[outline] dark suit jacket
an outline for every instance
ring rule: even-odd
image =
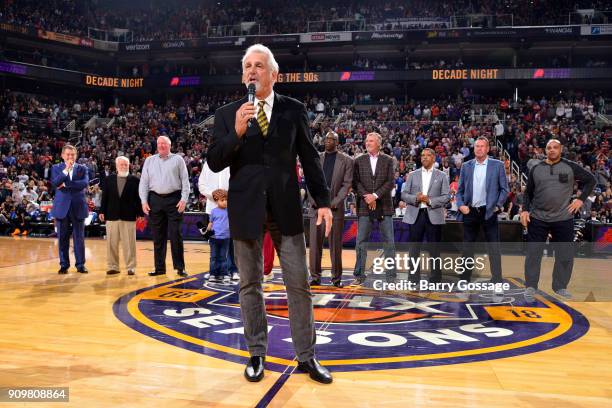
[[[330,190],[331,198],[331,207],[336,207],[344,216],[344,200],[348,194],[351,187],[352,187],[353,171],[353,159],[341,152],[337,152],[333,170]],[[319,154],[321,166],[323,166],[325,157],[325,152]],[[315,208],[316,204],[309,193],[309,202],[311,207]]]
[[[106,182],[102,190],[102,199],[100,213],[105,215],[105,221],[114,221],[118,220],[129,221],[135,221],[137,217],[144,216],[138,191],[139,185],[139,178],[133,175],[128,175],[125,187],[121,196],[119,196],[117,184],[117,174],[114,173],[106,178]]]
[[[267,135],[265,139],[255,120],[242,138],[238,138],[235,131],[235,114],[241,105],[247,101],[247,97],[217,109],[215,116],[213,140],[209,148],[207,157],[210,170],[217,172],[230,165],[230,176],[228,196],[228,211],[231,237],[235,239],[257,239],[261,237],[268,207],[282,235],[294,235],[303,233],[302,206],[296,171],[296,157],[299,157],[305,176],[308,189],[318,207],[330,207],[330,195],[324,177],[317,151],[313,145],[305,106],[297,100],[275,93],[273,109]]]
[[[55,189],[55,195],[51,212],[51,216],[57,219],[64,219],[70,210],[73,216],[77,219],[86,219],[89,213],[85,195],[85,190],[89,184],[88,170],[85,166],[75,163],[73,167],[73,175],[72,179],[63,173],[65,166],[65,162],[52,166],[51,173],[51,183]],[[62,183],[66,186],[62,188],[58,188]]]
[[[377,204],[377,208],[382,205],[382,214],[386,216],[393,216],[394,210],[391,194],[392,189],[395,187],[394,168],[393,160],[390,156],[380,152],[377,162],[375,174],[372,174],[370,162],[369,154],[365,153],[356,158],[354,164],[353,187],[355,191],[357,204],[357,216],[369,216],[369,210],[367,205],[363,198],[364,194],[371,194],[376,193],[378,197]]]

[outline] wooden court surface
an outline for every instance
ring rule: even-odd
[[[56,242],[52,239],[0,238],[0,306],[2,310],[0,325],[0,387],[70,387],[70,403],[0,404],[0,406],[149,407],[255,407],[282,374],[268,370],[263,381],[253,385],[243,379],[243,365],[214,358],[163,343],[129,328],[115,317],[111,306],[119,297],[135,290],[176,279],[169,262],[167,277],[146,277],[153,264],[152,242],[138,241],[138,265],[136,277],[127,276],[124,268],[121,275],[107,277],[105,243],[102,239],[86,240],[87,275],[78,274],[72,266],[68,275],[57,275],[58,259]],[[432,407],[612,407],[612,301],[570,302],[571,306],[586,316],[591,324],[588,333],[574,342],[549,350],[507,358],[477,362],[430,367],[334,373],[334,384],[322,385],[313,382],[304,374],[293,373],[269,402],[272,407],[365,407],[369,406]],[[185,247],[188,274],[202,273],[208,269],[208,244],[188,243]],[[347,250],[344,255],[345,269],[353,268],[354,252]],[[609,260],[598,266],[609,273]],[[328,254],[325,250],[324,268],[329,266]]]

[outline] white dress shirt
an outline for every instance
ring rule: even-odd
[[[422,182],[422,193],[427,196],[429,188],[433,172],[433,166],[428,170],[423,167],[421,168]],[[425,203],[421,202],[419,208],[426,208],[429,206]]]
[[[368,153],[369,155],[370,163],[373,175],[376,175],[375,171],[379,154],[373,155]]]

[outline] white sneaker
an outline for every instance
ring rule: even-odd
[[[229,275],[225,275],[222,280],[222,283],[225,285],[230,285],[231,283],[231,279]]]
[[[263,281],[264,283],[270,281],[274,279],[274,272],[270,272],[272,273],[266,275],[265,273],[263,276]]]
[[[240,276],[238,272],[234,272],[232,275],[232,280],[234,281],[238,281],[240,280]]]

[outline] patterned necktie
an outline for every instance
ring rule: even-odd
[[[259,126],[264,137],[267,137],[268,127],[269,125],[268,120],[266,114],[264,110],[264,105],[267,103],[263,100],[262,100],[258,102],[259,111],[258,109],[257,119]]]

